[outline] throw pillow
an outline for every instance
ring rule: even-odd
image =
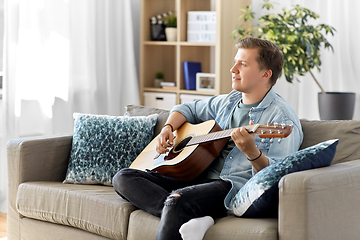
[[[120,169],[129,167],[132,162],[150,142],[153,137],[154,127],[157,121],[157,114],[136,117],[116,116],[97,115],[74,113],[75,122],[73,139],[71,153],[66,176],[64,183],[97,184],[112,185],[112,178]]]
[[[231,201],[230,206],[230,210],[234,215],[244,217],[254,217],[258,218],[263,217],[277,217],[278,213],[278,183],[283,176],[290,173],[300,171],[329,166],[333,160],[338,142],[338,139],[333,139],[318,144],[299,151],[284,158],[279,160],[263,169],[253,176],[238,192]]]

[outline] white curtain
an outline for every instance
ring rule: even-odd
[[[62,133],[71,133],[73,129],[72,112],[79,112],[97,114],[122,115],[126,104],[139,104],[139,96],[136,58],[137,44],[134,35],[133,19],[138,18],[139,6],[139,1],[125,0],[5,0],[5,27],[4,72],[5,76],[3,104],[4,112],[2,127],[2,143],[0,147],[0,211],[6,212],[6,171],[5,148],[6,142],[10,139],[21,137]]]
[[[360,16],[357,11],[360,7],[360,1],[352,0],[341,0],[343,1],[331,0],[275,0],[270,2],[274,3],[275,9],[271,11],[279,13],[283,7],[288,10],[292,7],[297,4],[310,9],[310,10],[319,14],[320,18],[313,23],[318,24],[324,23],[336,28],[335,36],[327,35],[327,38],[334,48],[334,52],[327,50],[321,50],[321,58],[322,64],[320,73],[315,69],[313,73],[326,91],[356,92],[356,99],[354,115],[353,119],[360,120],[360,78],[356,77],[360,63],[360,58],[357,56],[360,51],[360,46],[358,42],[360,38],[360,33],[357,28],[360,22]],[[319,119],[317,93],[321,91],[309,73],[304,76],[299,78],[300,82],[288,83],[283,76],[275,86],[275,90],[281,95],[294,107],[300,118],[315,119]],[[269,12],[260,8],[263,0],[252,0],[253,9],[257,18],[262,14]]]

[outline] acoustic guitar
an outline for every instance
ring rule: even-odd
[[[167,154],[158,154],[156,151],[157,138],[154,138],[129,167],[134,169],[155,171],[162,175],[178,179],[184,181],[188,181],[193,179],[202,173],[212,162],[216,158],[231,136],[231,134],[234,129],[222,130],[218,124],[213,119],[199,124],[184,123],[179,129],[174,132],[174,143]],[[261,138],[285,138],[293,131],[291,126],[275,124],[253,124],[245,127],[249,133],[256,133]]]

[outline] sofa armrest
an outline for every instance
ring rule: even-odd
[[[64,181],[72,144],[72,135],[58,135],[56,136],[15,139],[8,142],[7,147],[8,175],[8,239],[20,239],[19,222],[20,217],[16,209],[16,200],[18,187],[21,183],[31,181]]]
[[[299,172],[286,175],[280,180],[279,185],[279,239],[284,240],[329,239],[357,239],[360,235],[360,229],[358,225],[360,221],[360,160],[356,160],[339,164],[335,164],[328,167]]]

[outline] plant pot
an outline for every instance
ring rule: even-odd
[[[318,93],[319,111],[321,120],[352,120],[354,111],[355,101],[355,97],[356,97],[355,93],[349,92],[326,92],[325,94],[320,92]]]
[[[154,87],[157,88],[161,88],[161,83],[165,80],[156,78],[155,80],[154,78]]]
[[[177,41],[177,28],[167,27],[165,30],[167,41]]]

